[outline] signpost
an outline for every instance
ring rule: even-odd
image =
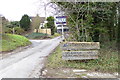
[[[98,42],[64,42],[61,44],[62,50],[62,59],[65,60],[78,60],[93,59],[98,59],[98,55],[100,47],[100,43]],[[64,40],[64,30],[63,25],[67,23],[66,22],[67,16],[57,16],[56,19],[56,24],[58,24],[62,25],[62,37]]]
[[[66,24],[66,22],[67,16],[57,16],[56,19],[56,24]]]
[[[56,19],[56,24],[61,24],[62,26],[62,36],[64,40],[64,30],[63,25],[67,23],[66,22],[67,16],[57,16]]]

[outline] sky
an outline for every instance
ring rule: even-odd
[[[36,16],[36,14],[39,14],[40,17],[45,17],[45,13],[44,9],[43,2],[46,3],[47,3],[51,0],[0,0],[0,14],[6,17],[8,20],[13,21],[19,21],[24,14],[26,14],[30,16]],[[46,14],[47,12],[47,17],[50,16],[54,15],[53,14],[49,12],[53,10],[48,6],[47,5],[47,9],[46,12],[47,10]]]
[[[49,2],[46,0],[47,1],[43,0],[44,1],[40,0],[0,0],[0,14],[6,17],[8,20],[13,21],[19,21],[24,14],[26,14],[30,16],[36,16],[37,13],[38,15],[39,13],[40,17],[44,17],[45,15],[44,7],[43,4]],[[47,16],[50,16],[50,14],[47,14]],[[47,8],[48,10],[47,11],[51,10]],[[49,13],[48,11],[47,13]]]

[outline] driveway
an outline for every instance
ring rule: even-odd
[[[32,47],[29,48],[24,50],[24,51],[16,53],[17,54],[10,55],[10,56],[5,58],[1,60],[0,61],[0,79],[5,78],[34,78],[32,77],[38,78],[40,74],[40,69],[42,69],[44,65],[44,62],[46,58],[59,44],[62,40],[61,37],[57,37],[57,38],[45,40],[30,40],[33,44],[32,43]]]

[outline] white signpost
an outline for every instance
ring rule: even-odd
[[[63,25],[67,23],[66,22],[67,16],[57,16],[56,19],[56,24],[61,24],[62,26],[62,36],[64,39],[64,30]]]

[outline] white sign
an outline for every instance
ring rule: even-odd
[[[66,24],[66,22],[67,16],[60,16],[56,17],[56,24]]]

